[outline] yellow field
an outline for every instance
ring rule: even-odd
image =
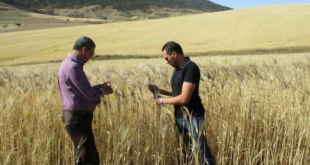
[[[276,6],[246,9],[214,13],[202,14],[178,17],[154,20],[117,23],[71,27],[4,33],[0,34],[0,66],[28,63],[51,61],[64,59],[71,50],[73,46],[73,42],[80,36],[86,35],[94,39],[97,44],[96,54],[101,55],[158,55],[161,53],[160,49],[165,42],[172,40],[179,42],[188,54],[203,54],[209,52],[218,51],[222,52],[237,51],[280,49],[308,49],[310,43],[310,5],[290,5],[286,6]]]
[[[200,66],[202,79],[200,89],[203,104],[207,110],[206,119],[208,143],[218,165],[238,165],[242,164],[251,165],[263,164],[300,165],[310,164],[310,120],[309,106],[310,98],[310,54],[295,54],[287,55],[275,54],[277,55],[197,57],[191,58]],[[114,82],[114,94],[102,98],[102,104],[95,110],[94,131],[102,165],[140,164],[144,165],[182,165],[176,156],[180,153],[175,136],[172,106],[157,107],[152,99],[152,95],[147,89],[146,85],[150,82],[165,88],[169,87],[169,82],[173,68],[165,64],[164,59],[154,59],[138,60],[120,60],[96,62],[89,63],[84,67],[91,83],[95,84],[111,78]],[[0,69],[0,164],[54,165],[73,164],[73,148],[72,143],[65,131],[61,121],[62,112],[60,98],[57,86],[57,72],[59,64],[44,64],[32,66],[22,66]]]

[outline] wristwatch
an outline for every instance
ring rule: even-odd
[[[160,105],[163,105],[163,98],[160,98]]]

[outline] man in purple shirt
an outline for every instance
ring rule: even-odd
[[[92,129],[93,112],[98,104],[100,104],[100,97],[105,94],[109,94],[113,93],[113,89],[111,87],[112,81],[104,82],[92,87],[89,82],[83,70],[83,67],[86,62],[94,56],[95,48],[95,43],[89,38],[84,36],[79,38],[74,45],[73,50],[65,60],[61,63],[58,74],[58,85],[62,101],[63,117],[63,121],[65,128],[74,144],[75,156],[75,164],[80,165],[90,164],[93,165],[99,165],[100,161],[98,152],[95,145],[95,141]]]

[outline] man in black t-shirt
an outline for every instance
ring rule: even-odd
[[[213,159],[204,134],[204,118],[205,110],[203,106],[199,95],[199,91],[200,71],[198,66],[187,57],[184,56],[183,51],[180,45],[176,42],[170,41],[165,44],[162,49],[163,54],[163,58],[167,61],[167,65],[168,64],[175,68],[172,76],[171,83],[172,90],[159,89],[156,85],[151,84],[147,85],[150,91],[156,94],[161,94],[173,97],[168,98],[163,98],[159,96],[156,101],[157,105],[170,104],[174,105],[177,130],[181,138],[179,138],[180,147],[182,147],[183,153],[186,162],[188,158],[193,158],[193,154],[198,153],[199,155],[200,162],[205,165],[213,165]]]

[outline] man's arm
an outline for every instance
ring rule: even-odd
[[[158,89],[160,90],[159,94],[165,95],[168,96],[172,96],[172,90],[164,89]]]
[[[157,88],[159,87],[153,84],[148,84],[148,89],[153,93],[161,94],[164,95],[168,96],[172,96],[172,91],[167,89],[163,89]]]
[[[88,102],[91,102],[100,101],[101,93],[101,91],[97,89],[92,88],[90,85],[90,84],[84,74],[83,70],[77,67],[73,68],[72,68],[69,73],[68,78],[69,83],[72,85],[72,88],[76,93],[78,95],[83,99]]]
[[[196,86],[196,84],[185,82],[184,81],[182,88],[182,93],[180,95],[173,97],[170,98],[158,98],[156,102],[157,104],[161,104],[161,99],[162,99],[162,104],[166,104],[179,105],[183,105],[188,103]]]
[[[157,99],[157,104],[166,104],[181,105],[188,104],[196,87],[196,84],[199,84],[200,78],[200,71],[197,65],[196,65],[189,67],[184,75],[183,83],[182,87],[182,91],[180,95],[170,98],[161,98]]]

